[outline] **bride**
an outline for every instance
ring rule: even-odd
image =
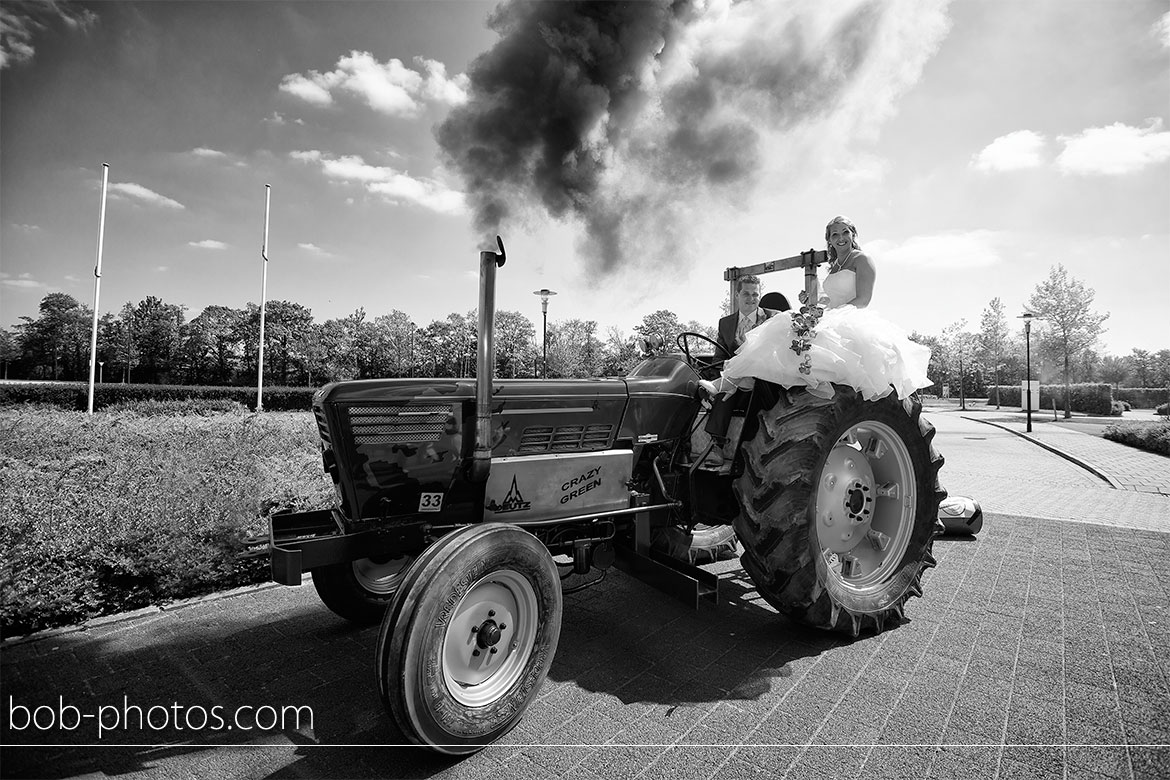
[[[834,383],[852,386],[867,400],[875,400],[894,392],[900,400],[932,382],[926,376],[930,353],[929,347],[911,341],[902,329],[869,310],[876,274],[874,263],[861,249],[855,224],[841,215],[828,222],[825,233],[830,264],[822,284],[823,292],[818,301],[808,301],[805,293],[800,293],[801,309],[790,316],[775,316],[750,332],[736,354],[726,362],[719,383],[702,383],[711,394],[750,388],[757,378],[788,387],[807,387],[809,393],[822,398],[832,398]]]

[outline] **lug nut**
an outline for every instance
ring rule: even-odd
[[[490,649],[491,654],[495,654],[498,652],[498,648],[494,646]]]
[[[494,610],[489,610],[488,615],[490,617],[494,617],[496,613]]]
[[[502,623],[501,622],[498,626],[499,630],[504,630],[507,628],[506,624]]]
[[[480,651],[478,649],[474,649],[473,652],[473,656],[478,656],[480,655]]]

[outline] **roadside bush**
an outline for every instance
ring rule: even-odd
[[[1163,416],[1170,416],[1170,403],[1164,403],[1155,408],[1155,413]]]
[[[1125,403],[1115,400],[1111,402],[1110,416],[1115,416],[1120,417],[1126,409],[1125,408]]]
[[[1131,422],[1115,423],[1106,427],[1103,433],[1105,438],[1151,452],[1170,456],[1170,421],[1150,422]]]
[[[149,401],[182,401],[194,399],[232,401],[250,409],[255,409],[256,391],[255,387],[133,384],[102,383],[94,386],[94,408],[99,411],[110,407],[123,408],[124,404]],[[29,382],[25,383],[0,384],[0,408],[27,404],[47,404],[66,410],[86,410],[88,406],[88,382]],[[276,386],[263,388],[265,411],[306,411],[310,409],[312,397],[317,388],[309,387],[285,387]]]
[[[1113,390],[1113,398],[1129,402],[1134,408],[1143,409],[1155,408],[1156,405],[1170,402],[1170,388],[1138,388],[1120,387]]]
[[[127,411],[99,414],[22,407],[0,411],[0,562],[0,635],[10,636],[258,581],[267,578],[267,559],[241,560],[238,555],[250,535],[265,533],[267,517],[275,511],[325,508],[332,503],[332,488],[320,467],[317,432],[310,413],[156,415]]]
[[[1112,387],[1107,384],[1085,383],[1070,385],[1070,407],[1072,411],[1103,416],[1112,414]],[[1040,404],[1039,409],[1051,410],[1054,401],[1057,409],[1064,409],[1064,385],[1040,385]],[[1000,401],[1002,405],[1021,407],[1023,394],[1019,385],[1000,386]],[[988,389],[989,393],[988,405],[994,405],[995,401],[994,385]]]

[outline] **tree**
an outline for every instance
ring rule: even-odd
[[[185,316],[185,307],[166,303],[156,296],[149,296],[131,309],[132,340],[138,352],[140,365],[145,369],[148,381],[157,383],[169,374],[179,351]]]
[[[673,344],[676,337],[679,333],[685,330],[675,313],[666,309],[661,309],[644,316],[643,321],[634,327],[635,335],[643,338],[655,335],[661,336],[666,344]]]
[[[1136,381],[1137,387],[1150,387],[1152,383],[1153,370],[1154,366],[1151,354],[1146,350],[1134,348],[1131,353],[1127,358],[1128,363]]]
[[[213,305],[207,307],[196,317],[189,322],[185,330],[182,351],[187,370],[189,381],[197,383],[226,384],[231,383],[243,359],[246,328],[244,324],[248,315],[246,311],[223,306]]]
[[[1163,349],[1154,354],[1152,361],[1153,365],[1153,375],[1156,382],[1156,386],[1164,388],[1170,387],[1170,350]]]
[[[1063,365],[1064,395],[1064,418],[1071,418],[1070,380],[1071,364],[1074,356],[1093,345],[1103,329],[1102,324],[1110,314],[1097,314],[1091,307],[1096,293],[1078,280],[1069,277],[1064,266],[1059,264],[1050,271],[1048,279],[1038,285],[1031,297],[1028,304],[1033,313],[1042,318],[1041,349],[1054,357]]]
[[[1000,382],[1000,371],[1009,342],[1008,325],[1001,300],[995,296],[981,315],[980,331],[977,337],[977,349],[985,365],[993,370],[994,375],[996,408],[1000,407],[999,387]]]
[[[17,340],[23,362],[30,367],[30,375],[55,379],[73,379],[88,378],[89,356],[89,340],[92,322],[92,310],[65,293],[50,293],[43,298],[39,307],[40,316],[36,318],[21,317],[22,323],[17,325]]]
[[[1077,356],[1075,365],[1077,381],[1086,383],[1093,382],[1099,368],[1101,357],[1099,353],[1094,349],[1090,347],[1085,349]]]
[[[407,314],[396,309],[389,314],[376,317],[373,323],[373,338],[375,358],[374,371],[378,376],[410,376],[412,372],[414,337],[416,327]]]
[[[20,354],[14,334],[4,329],[0,328],[0,364],[2,364],[2,368],[0,368],[0,378],[7,379],[9,364],[18,359]]]
[[[519,376],[527,376],[534,371],[535,362],[537,354],[534,323],[519,311],[497,310],[495,317],[496,376],[502,378],[515,378]]]
[[[961,407],[964,408],[969,385],[968,378],[974,378],[974,371],[975,367],[972,363],[972,359],[977,343],[977,337],[966,329],[966,320],[962,319],[944,328],[941,338],[940,343],[945,349],[950,359],[950,366],[951,370],[949,377],[952,381],[957,369]]]
[[[640,359],[634,344],[634,339],[615,326],[611,326],[607,329],[598,371],[599,375],[612,377],[626,375]]]
[[[1115,389],[1119,387],[1121,383],[1126,381],[1130,373],[1130,367],[1124,358],[1110,355],[1107,355],[1101,358],[1098,370],[1098,374],[1102,381],[1113,385]]]
[[[909,334],[909,340],[924,345],[930,349],[930,357],[927,369],[927,375],[931,382],[940,389],[949,374],[949,367],[945,348],[938,337],[921,334],[915,331]]]
[[[555,377],[565,377],[582,378],[594,376],[600,373],[602,345],[596,335],[597,327],[596,321],[590,320],[570,319],[551,324],[549,332],[549,375]]]

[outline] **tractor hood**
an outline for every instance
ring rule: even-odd
[[[476,418],[476,382],[472,379],[427,378],[363,380],[332,383],[314,394],[314,412],[326,450],[324,465],[339,487],[346,515],[353,519],[410,514],[426,510],[419,497],[423,493],[443,493],[450,499],[473,501],[474,490],[465,485],[467,464],[472,456]],[[698,408],[696,373],[680,359],[663,357],[644,360],[627,378],[575,380],[497,380],[491,383],[489,445],[492,458],[641,448],[646,443],[677,439],[685,433]]]

